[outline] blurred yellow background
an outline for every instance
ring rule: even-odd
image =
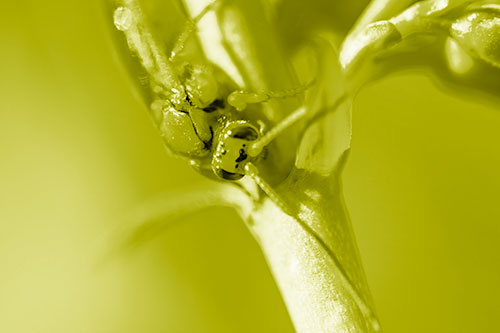
[[[119,225],[122,214],[156,194],[206,182],[182,161],[167,155],[142,102],[131,93],[128,75],[118,66],[99,2],[5,2],[0,3],[0,308],[0,332],[293,332],[285,308],[258,247],[234,212],[224,209],[215,209],[191,216],[130,256],[118,257],[103,265],[104,248],[111,232]],[[498,101],[466,100],[440,91],[426,76],[408,72],[363,89],[354,106],[353,150],[344,176],[346,198],[371,288],[385,332],[499,332],[500,294],[500,114]]]

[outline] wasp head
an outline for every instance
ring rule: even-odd
[[[212,168],[215,174],[221,178],[227,180],[238,180],[245,176],[245,164],[249,162],[250,158],[247,152],[248,147],[260,137],[259,132],[256,127],[245,121],[231,121],[222,130],[218,138],[216,148],[212,160]]]

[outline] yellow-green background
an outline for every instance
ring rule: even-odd
[[[290,332],[292,328],[282,301],[256,244],[234,212],[218,208],[193,215],[129,257],[118,258],[106,265],[98,265],[110,233],[119,222],[119,215],[157,193],[171,191],[203,181],[182,162],[167,156],[142,104],[131,93],[126,74],[116,66],[99,2],[32,1],[28,2],[1,1],[0,12],[0,332]],[[365,89],[355,103],[353,149],[345,175],[345,192],[369,282],[386,332],[499,332],[500,296],[500,104],[481,100],[469,101],[440,92],[429,79],[417,74],[407,74],[389,78]]]

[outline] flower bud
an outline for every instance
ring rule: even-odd
[[[400,33],[393,23],[386,21],[379,21],[370,24],[363,29],[363,30],[347,40],[342,47],[340,54],[340,63],[344,69],[348,67],[367,54],[372,53],[386,49],[398,43],[402,38]]]
[[[450,34],[462,47],[472,55],[496,67],[500,68],[500,13],[492,11],[477,11],[461,18],[457,20],[451,25]]]

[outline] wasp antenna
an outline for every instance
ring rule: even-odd
[[[313,85],[315,84],[315,79],[312,79],[311,81],[303,85],[298,86],[293,88],[281,90],[271,91],[252,92],[243,90],[237,91],[232,92],[228,97],[228,103],[234,107],[239,111],[243,111],[247,106],[249,104],[253,104],[266,102],[272,99],[279,99],[295,97],[303,93]]]
[[[301,106],[286,118],[280,122],[268,132],[259,139],[248,148],[248,155],[254,157],[258,156],[262,151],[265,146],[266,146],[284,131],[306,115],[307,109],[305,106]]]
[[[215,10],[218,5],[220,4],[220,0],[215,0],[204,8],[200,13],[191,19],[188,20],[182,32],[175,43],[170,55],[169,60],[171,62],[173,62],[177,54],[179,54],[184,48],[187,41],[192,34],[195,30],[198,23],[206,14],[212,10]]]
[[[268,132],[255,142],[248,148],[247,153],[249,156],[254,157],[258,156],[262,151],[265,146],[266,146],[278,136],[285,130],[296,123],[298,120],[303,119],[306,115],[308,110],[305,106],[301,106],[286,118],[280,122]],[[331,112],[335,112],[342,103],[346,100],[350,93],[344,93],[330,106],[323,108],[309,119],[309,124],[321,117]],[[313,80],[310,84],[314,84]]]
[[[193,18],[192,22],[196,24],[197,23],[206,15],[209,11],[214,10],[221,4],[221,2],[220,0],[216,0],[206,6],[198,15]]]
[[[316,79],[314,78],[305,84],[289,89],[275,91],[271,91],[267,93],[267,95],[269,99],[274,98],[281,98],[294,97],[305,92],[308,89],[316,83]]]

